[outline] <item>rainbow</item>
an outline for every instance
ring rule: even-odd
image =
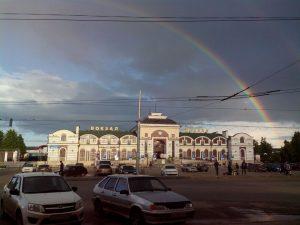
[[[159,22],[157,24],[166,29],[174,33],[179,37],[183,39],[199,50],[203,53],[228,75],[241,90],[242,90],[249,86],[242,80],[239,77],[228,65],[220,56],[211,49],[204,45],[204,44],[198,37],[197,39],[190,34],[179,27],[175,26],[174,23]],[[263,121],[266,122],[272,122],[271,118],[267,111],[265,110],[261,101],[257,98],[249,98],[250,101]],[[126,6],[110,2],[106,3],[116,7],[121,10],[125,10],[131,13],[141,16],[151,16],[144,11],[134,6],[130,6],[126,5]],[[249,89],[244,93],[251,95],[252,93]]]

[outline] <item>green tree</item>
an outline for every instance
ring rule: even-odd
[[[282,148],[282,159],[283,161],[294,162],[300,162],[300,132],[295,132],[293,136],[291,141],[286,141],[285,140],[284,145]]]
[[[18,149],[18,136],[15,130],[11,129],[7,131],[3,139],[2,145],[2,149],[7,150],[14,150]]]
[[[262,137],[259,145],[258,142],[255,141],[254,144],[254,150],[255,154],[259,154],[262,162],[271,162],[272,160],[273,149],[271,144],[266,141],[266,140],[267,139]]]
[[[20,151],[20,152],[22,155],[26,153],[26,146],[24,142],[24,140],[21,134],[19,134],[17,138],[18,140],[18,148]]]
[[[0,130],[0,152],[1,150],[3,141],[4,135],[3,131]]]

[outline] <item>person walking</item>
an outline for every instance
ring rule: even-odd
[[[59,173],[62,177],[64,174],[64,165],[62,161],[60,161],[60,168]]]
[[[228,175],[232,175],[232,163],[230,160],[227,167],[228,167]]]
[[[216,175],[218,178],[219,174],[219,165],[220,165],[218,161],[216,159],[214,164]]]
[[[287,162],[285,162],[284,165],[285,175],[291,175],[291,167],[289,163]]]
[[[239,166],[237,162],[235,165],[235,171],[236,175],[239,175]]]
[[[241,165],[242,171],[242,175],[246,175],[247,163],[246,165],[245,161],[244,159]]]

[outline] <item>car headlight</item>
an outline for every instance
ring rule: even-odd
[[[41,205],[37,204],[33,204],[29,203],[28,206],[28,211],[37,212],[43,213],[44,211],[44,207]]]
[[[193,208],[193,204],[190,202],[188,203],[186,203],[185,208]]]
[[[80,200],[76,202],[75,208],[76,210],[82,208],[83,207],[83,203],[82,200]]]
[[[168,208],[162,205],[157,205],[153,204],[149,206],[150,210],[165,210]]]

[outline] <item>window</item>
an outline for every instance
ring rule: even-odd
[[[61,137],[61,141],[66,141],[66,134],[62,134]]]
[[[103,179],[98,185],[99,188],[104,188],[104,186],[107,182],[109,178],[107,177]]]
[[[82,149],[80,151],[79,157],[79,161],[84,161],[85,159],[85,151],[86,150]]]
[[[118,182],[115,190],[117,191],[115,192],[119,192],[123,190],[128,190],[128,186],[127,179],[121,178],[120,178]]]
[[[13,177],[7,186],[8,189],[12,189],[16,186],[17,182],[17,177]]]
[[[175,138],[175,134],[172,134],[172,138]]]
[[[94,149],[92,149],[90,153],[90,159],[91,161],[95,161],[96,155],[96,150]]]
[[[145,133],[145,137],[148,137],[148,133]]]
[[[240,143],[244,143],[245,139],[244,141],[244,137],[241,137],[240,139]]]
[[[113,191],[116,183],[117,182],[117,178],[110,178],[110,179],[106,184],[104,188],[104,189]]]

